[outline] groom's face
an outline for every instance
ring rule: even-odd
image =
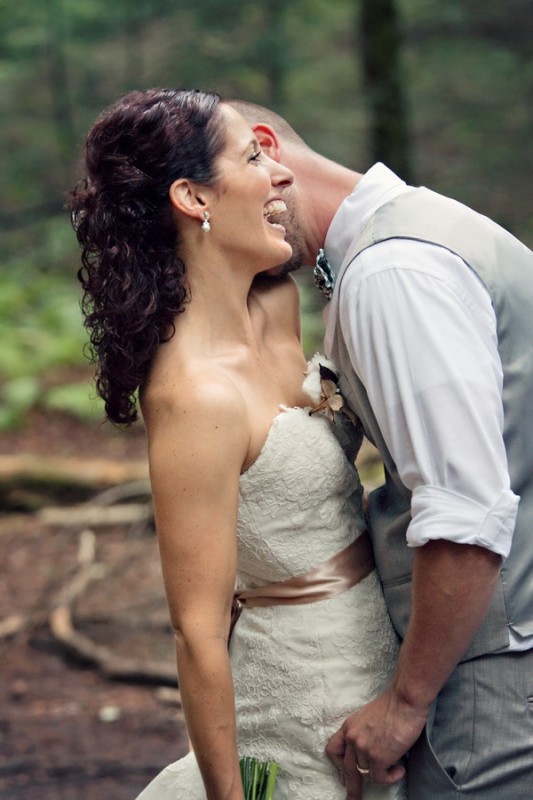
[[[282,276],[298,269],[307,263],[306,256],[307,251],[301,227],[298,209],[298,189],[294,185],[284,191],[283,198],[287,206],[287,210],[282,214],[276,217],[276,221],[283,225],[286,231],[285,239],[292,246],[292,256],[287,262],[271,271],[267,274]]]

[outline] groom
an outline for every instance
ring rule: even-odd
[[[295,173],[291,210],[284,221],[294,252],[294,264],[311,264],[322,247],[336,277],[322,264],[321,281],[331,296],[326,333],[326,351],[344,372],[340,388],[378,449],[385,467],[385,484],[369,496],[369,515],[376,559],[391,616],[403,641],[396,673],[388,691],[349,717],[327,746],[328,755],[339,769],[350,800],[360,797],[361,778],[383,784],[397,782],[404,774],[404,756],[408,756],[409,800],[467,797],[477,800],[514,800],[533,796],[533,423],[530,407],[533,390],[533,253],[497,225],[461,204],[424,189],[408,187],[383,165],[376,165],[362,176],[313,152],[281,117],[259,106],[237,101],[231,103],[252,125],[263,150]]]

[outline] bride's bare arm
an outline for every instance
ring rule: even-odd
[[[245,459],[249,441],[245,410],[238,394],[230,385],[203,382],[204,387],[188,386],[180,379],[178,401],[170,390],[143,399],[143,411],[148,431],[150,468],[155,514],[163,573],[172,623],[175,629],[179,683],[186,720],[209,800],[243,800],[237,749],[233,687],[227,644],[231,606],[236,570],[236,529],[240,469]]]

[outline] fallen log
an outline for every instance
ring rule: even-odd
[[[93,488],[104,488],[124,483],[148,478],[148,466],[146,461],[139,461],[79,458],[75,457],[46,457],[27,454],[0,455],[0,485],[6,485],[15,482],[62,484]]]
[[[52,499],[59,503],[74,503],[82,501],[99,491],[110,489],[123,484],[148,480],[148,466],[146,461],[140,461],[80,458],[76,457],[46,457],[29,454],[0,455],[0,509],[7,511],[34,511],[49,504]]]
[[[37,514],[38,519],[45,524],[57,526],[82,526],[97,527],[143,523],[149,522],[153,516],[150,503],[137,504],[129,503],[105,507],[87,504],[65,507],[59,507],[51,506],[41,509]]]
[[[142,658],[130,658],[119,656],[103,645],[97,644],[75,628],[72,611],[76,599],[81,596],[92,581],[102,579],[109,571],[109,567],[96,562],[95,539],[91,530],[81,532],[78,556],[80,567],[67,584],[63,586],[49,615],[49,623],[51,631],[57,641],[61,643],[65,649],[78,658],[95,666],[101,674],[108,678],[135,681],[175,687],[177,683],[176,669],[174,665]]]
[[[70,606],[66,605],[58,605],[52,612],[50,616],[50,627],[55,637],[69,652],[82,660],[93,664],[101,674],[108,678],[119,680],[131,680],[139,682],[175,687],[177,683],[176,669],[173,665],[142,659],[129,658],[118,656],[106,647],[95,643],[74,628]]]

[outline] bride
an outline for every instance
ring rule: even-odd
[[[155,517],[165,586],[175,634],[179,687],[193,751],[162,771],[140,795],[138,800],[244,800],[238,758],[247,754],[279,763],[276,800],[340,800],[347,795],[324,751],[325,744],[347,715],[382,691],[393,670],[397,647],[373,566],[361,508],[361,488],[355,469],[335,437],[330,420],[339,404],[322,404],[327,412],[308,413],[321,398],[311,399],[302,385],[307,366],[299,339],[298,290],[289,275],[275,280],[259,277],[289,260],[292,252],[281,223],[293,178],[290,172],[261,153],[255,136],[241,116],[210,92],[155,90],[127,94],[99,117],[86,142],[87,179],[72,192],[73,223],[82,248],[83,307],[97,373],[96,383],[111,422],[129,424],[137,417],[137,393],[146,427]],[[403,797],[401,786],[381,787],[364,780],[360,795],[367,800]],[[334,375],[313,365],[325,397],[334,392]],[[228,644],[231,611],[236,587],[241,614]]]

